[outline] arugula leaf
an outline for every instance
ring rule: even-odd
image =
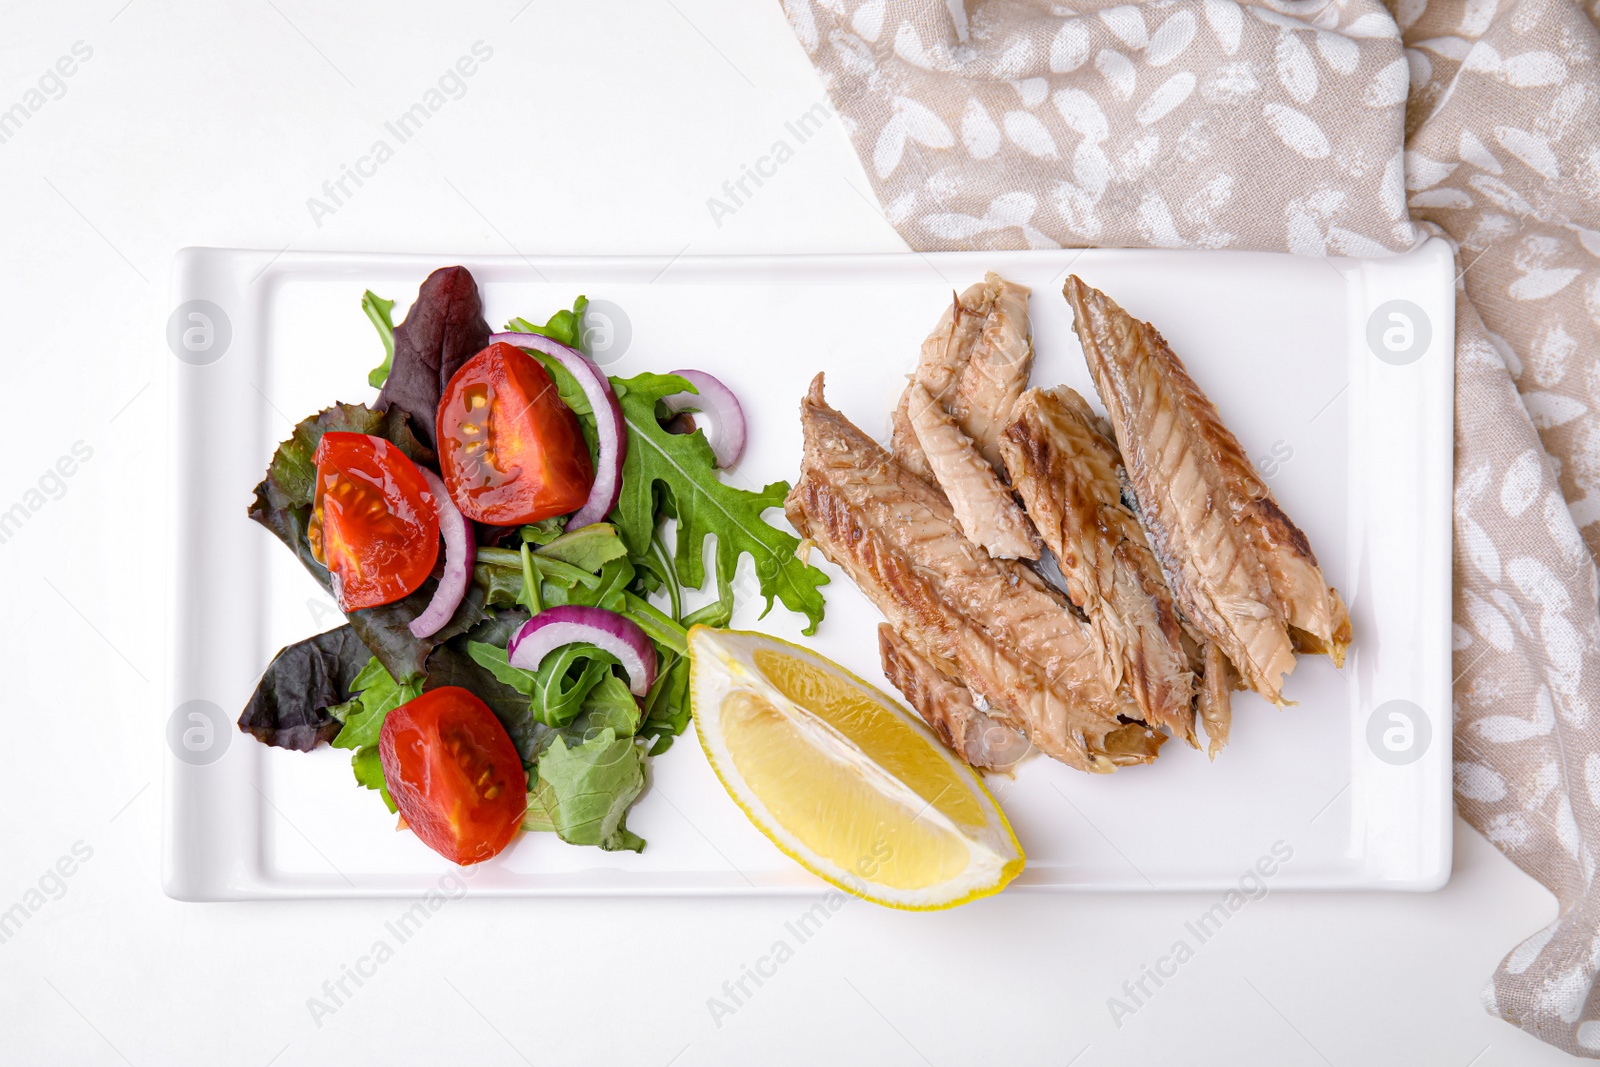
[[[549,337],[572,348],[582,349],[582,326],[584,313],[588,303],[586,296],[579,295],[571,310],[561,310],[555,313],[544,326],[537,326],[520,317],[512,320],[507,326],[507,331],[538,334]]]
[[[620,383],[619,398],[630,439],[623,472],[622,493],[611,517],[633,557],[644,557],[661,513],[668,510],[678,519],[675,558],[676,571],[683,585],[698,589],[704,583],[703,542],[711,533],[717,536],[716,556],[725,573],[734,574],[740,554],[751,554],[769,612],[775,599],[809,619],[805,634],[814,634],[826,608],[819,587],[829,582],[825,574],[796,557],[800,539],[765,522],[762,515],[770,508],[781,508],[790,485],[776,481],[755,494],[724,483],[718,475],[710,446],[703,432],[681,435],[669,433],[656,421],[656,403],[664,397],[690,388],[681,377],[646,373]]]
[[[477,566],[489,569],[481,576],[475,575],[474,580],[488,588],[499,587],[520,591],[523,580],[523,561],[521,551],[486,546],[477,549]],[[599,590],[603,584],[601,575],[585,570],[533,550],[529,555],[529,565],[539,573],[544,583],[556,585],[567,590],[578,584],[590,590]],[[541,589],[541,601],[546,598]],[[603,565],[597,565],[596,570],[602,569]],[[497,575],[494,571],[506,572]]]
[[[535,572],[529,542],[523,542],[519,552],[522,583],[518,591],[517,602],[529,612],[530,616],[539,614],[543,609],[540,593],[544,575]]]
[[[417,463],[432,464],[433,456],[414,436],[403,411],[378,412],[361,405],[338,404],[302,421],[275,452],[264,480],[257,486],[249,517],[269,529],[294,552],[313,578],[331,595],[332,587],[328,569],[314,558],[306,534],[310,522],[316,471],[312,457],[324,433],[336,431],[359,432],[387,438]],[[471,586],[449,623],[434,636],[420,640],[411,635],[408,624],[428,606],[438,580],[430,576],[419,589],[399,601],[346,614],[358,638],[397,680],[422,678],[429,653],[445,641],[477,624],[483,617],[487,588]]]
[[[643,557],[646,574],[658,578],[667,591],[672,618],[679,619],[683,617],[682,600],[682,589],[673,563],[668,554],[659,524],[651,538],[649,554]]]
[[[532,791],[561,839],[573,844],[596,845],[608,850],[642,850],[644,841],[623,828],[624,814],[644,788],[643,751],[631,738],[618,738],[609,727],[590,740],[570,747],[562,736],[556,736],[537,762],[538,779]]]
[[[513,667],[509,663],[505,647],[469,640],[467,648],[473,660],[492,674],[500,681],[526,696],[530,697],[535,693],[537,677],[535,672]]]
[[[559,396],[576,414],[593,451],[596,439],[592,406],[586,394],[574,375],[560,362],[547,354],[536,350],[528,350],[543,365],[555,384]]]
[[[730,578],[723,566],[719,555],[714,561],[718,591],[718,600],[705,605],[684,617],[682,623],[685,629],[697,625],[703,625],[714,628],[727,627],[731,621],[734,608],[734,598]]]
[[[306,752],[333,738],[341,731],[341,721],[328,711],[347,699],[372,655],[350,627],[346,625],[280,649],[267,668],[238,720],[238,728],[270,746]]]
[[[374,388],[380,388],[384,383],[390,371],[394,354],[394,325],[390,316],[395,302],[378,297],[368,289],[363,296],[361,307],[379,333],[385,352],[385,358],[381,364],[368,373],[368,384]]]
[[[656,684],[646,699],[645,720],[637,735],[652,742],[648,755],[653,757],[666,751],[687,726],[691,716],[691,710],[688,693],[690,678],[688,657],[679,655],[658,677]]]
[[[619,733],[626,718],[615,714],[616,686],[620,686],[629,703],[634,703],[626,684],[611,671],[617,660],[591,644],[573,644],[557,649],[544,659],[537,671],[521,669],[509,665],[505,648],[482,642],[469,642],[467,648],[472,660],[498,680],[524,697],[524,712],[534,723],[553,728],[566,728],[586,712],[602,709],[605,723],[616,727]],[[625,731],[631,735],[637,727],[637,711],[635,707],[633,724]]]
[[[575,589],[568,602],[600,607],[622,613],[626,605],[627,590],[634,580],[636,571],[630,559],[624,557],[607,561],[600,569],[598,586]]]
[[[331,714],[343,723],[343,727],[332,743],[335,748],[358,749],[377,743],[385,716],[395,708],[420,695],[421,687],[416,681],[397,683],[374,656],[349,687],[360,694],[343,704],[329,709]]]
[[[623,614],[638,625],[655,644],[679,655],[687,652],[687,630],[642,598],[630,592],[624,595]]]
[[[355,778],[358,784],[368,789],[377,790],[391,814],[397,812],[397,806],[387,788],[382,768],[379,747],[375,744],[370,744],[357,750],[352,760],[352,766]]]
[[[536,674],[535,690],[531,696],[532,712],[535,719],[547,726],[559,728],[567,725],[577,716],[590,693],[611,671],[617,660],[594,645],[578,643],[556,649],[542,661]]]

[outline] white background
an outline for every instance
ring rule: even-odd
[[[0,911],[17,901],[78,841],[93,854],[0,950],[0,1062],[97,1064],[528,1063],[1077,1063],[1441,1064],[1450,1067],[1553,1063],[1566,1058],[1480,1010],[1478,992],[1503,953],[1555,917],[1554,899],[1458,821],[1454,880],[1440,893],[1415,896],[1273,895],[1244,909],[1135,1014],[1115,1026],[1106,1001],[1179,938],[1209,897],[1008,895],[939,915],[894,914],[857,902],[844,908],[733,1015],[714,1023],[706,1002],[783,935],[802,902],[452,901],[319,1026],[306,1002],[369,950],[403,909],[399,901],[186,905],[164,899],[158,886],[162,694],[160,549],[169,263],[188,244],[452,253],[647,254],[901,250],[836,120],[804,146],[752,200],[718,225],[706,205],[822,94],[776,3],[729,0],[542,0],[440,5],[249,0],[28,5],[8,0],[0,27],[0,111],[15,103],[79,40],[94,54],[0,151],[0,308],[5,326],[0,385],[8,418],[0,511],[17,501],[79,440],[94,454],[0,551],[6,744],[0,759]],[[480,39],[494,56],[381,171],[319,227],[306,205]]]

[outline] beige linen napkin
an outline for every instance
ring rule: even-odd
[[[1600,1057],[1600,903],[1588,901],[1600,836],[1600,617],[1593,552],[1600,544],[1600,10],[1553,0],[1263,0],[1160,0],[1139,4],[1006,0],[784,0],[787,14],[854,140],[889,220],[917,250],[1081,246],[1236,248],[1369,257],[1403,251],[1430,232],[1456,242],[1462,287],[1457,314],[1455,701],[1456,798],[1462,816],[1559,897],[1562,917],[1512,950],[1484,990],[1486,1008],[1561,1049]]]

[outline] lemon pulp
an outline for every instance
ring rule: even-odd
[[[692,700],[697,735],[716,775],[753,824],[798,863],[840,888],[887,906],[910,909],[946,908],[997,892],[1021,872],[1025,859],[1009,824],[977,773],[950,751],[917,716],[835,663],[811,651],[761,634],[694,627],[689,634]]]
[[[919,820],[897,800],[877,790],[845,764],[806,743],[796,725],[767,700],[748,691],[735,691],[725,698],[722,708],[724,734],[736,767],[772,815],[813,852],[856,875],[898,889],[920,889],[955,878],[968,862],[968,846],[960,836]]]
[[[983,809],[966,784],[939,751],[929,746],[909,723],[847,681],[787,653],[759,648],[753,658],[758,668],[783,695],[831,725],[873,761],[953,821],[972,828],[985,824]]]

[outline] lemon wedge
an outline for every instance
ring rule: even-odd
[[[914,911],[948,908],[998,892],[1022,871],[1026,859],[1007,820],[977,773],[946,748],[918,717],[837,664],[805,648],[761,634],[696,626],[689,631],[693,712],[699,739],[716,774],[751,821],[792,859],[840,889],[883,905]]]

